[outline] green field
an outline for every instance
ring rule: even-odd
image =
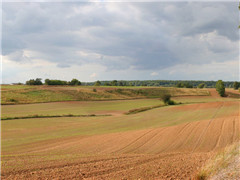
[[[159,105],[163,105],[162,101],[155,99],[139,99],[135,100],[128,100],[106,101],[74,101],[60,102],[46,103],[30,104],[8,105],[2,106],[2,118],[11,117],[19,117],[35,115],[50,115],[48,116],[55,115],[65,115],[69,114],[76,115],[101,114],[122,113],[126,112],[132,109],[151,106]]]
[[[18,86],[2,86],[2,95],[1,104],[21,104],[36,103],[47,102],[70,101],[81,101],[104,100],[131,99],[142,98],[159,98],[163,94],[168,93],[174,96],[185,96],[200,95],[205,96],[210,94],[206,89],[198,89],[168,88],[163,87],[159,88],[155,88],[145,87],[144,88],[138,87],[100,87],[78,86],[74,87],[64,86],[28,86],[20,85]],[[96,89],[96,92],[93,90]]]
[[[213,118],[219,118],[233,114],[237,114],[239,109],[239,102],[232,102],[229,105],[225,104],[222,108],[220,104],[210,103],[210,107],[205,108],[200,105],[194,105],[170,106],[162,107],[136,114],[131,115],[127,115],[103,117],[74,117],[52,118],[23,119],[2,121],[2,148],[3,152],[8,152],[13,151],[20,145],[24,146],[30,143],[59,138],[75,136],[79,135],[86,136],[100,134],[138,130],[143,129],[178,125],[179,124],[196,121],[205,120]],[[115,107],[125,108],[122,104],[118,104],[116,103]],[[137,104],[138,100],[132,101]],[[151,102],[147,101],[145,102],[149,103]],[[212,116],[216,113],[216,116]]]

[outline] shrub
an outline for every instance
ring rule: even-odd
[[[164,95],[160,95],[162,96],[160,97],[165,104],[167,104],[171,97],[171,95],[169,94],[162,94]]]
[[[17,100],[12,98],[8,100],[11,102],[17,102]]]
[[[207,179],[207,175],[205,171],[203,171],[199,173],[196,178],[198,180],[203,180]]]
[[[167,104],[170,105],[175,105],[176,104],[173,100],[169,100]]]
[[[123,90],[121,89],[117,89],[115,90],[116,92],[121,94]]]
[[[97,91],[94,87],[93,92],[97,92]]]
[[[204,88],[206,86],[205,83],[200,83],[198,86],[198,88]]]
[[[160,98],[161,98],[161,99],[164,103],[166,105],[175,105],[175,103],[172,99],[171,101],[171,95],[169,94],[162,94]]]

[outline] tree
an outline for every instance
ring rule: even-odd
[[[104,86],[111,86],[111,84],[107,82],[106,83],[105,81]]]
[[[235,90],[239,89],[240,85],[240,82],[235,81],[233,85],[233,87]]]
[[[45,79],[45,84],[48,85],[67,85],[67,81],[57,80],[53,80]]]
[[[95,82],[94,86],[100,86],[101,84],[101,82],[99,80]]]
[[[123,81],[121,81],[117,84],[120,86],[126,86],[126,83]]]
[[[185,87],[184,86],[184,84],[180,82],[179,81],[176,85],[176,87],[181,88]]]
[[[175,103],[175,102],[171,100],[171,95],[169,94],[162,94],[160,98],[161,98],[161,99],[164,103],[166,105],[174,105]]]
[[[50,80],[49,79],[45,79],[45,84],[48,85],[50,84]]]
[[[35,85],[42,85],[43,84],[41,80],[41,78],[36,78],[35,83]]]
[[[184,84],[184,87],[187,88],[193,88],[193,86],[189,83],[188,82]]]
[[[200,83],[198,86],[198,88],[204,88],[206,86],[205,83]]]
[[[113,80],[111,83],[112,86],[117,86],[117,82],[118,84],[117,80]]]
[[[81,82],[80,81],[76,79],[72,79],[69,83],[69,85],[73,85],[71,86],[77,85],[75,86],[80,85],[81,85]]]
[[[220,96],[223,97],[225,94],[225,86],[222,80],[218,80],[216,84],[216,89]]]
[[[187,82],[183,83],[184,82],[178,82],[176,85],[176,87],[181,88],[185,88],[183,87],[188,88],[193,88],[193,85]]]
[[[26,80],[26,85],[42,85],[43,84],[41,80],[41,78],[37,78],[34,80],[35,79],[31,79],[27,81]]]

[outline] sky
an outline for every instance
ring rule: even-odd
[[[237,1],[227,2],[211,2],[207,1],[199,2],[194,1],[184,2],[164,2],[160,1],[146,2],[132,2],[128,1],[122,2],[87,1],[81,2],[77,1],[67,2],[54,1],[20,2],[2,2],[2,45],[1,49],[2,71],[2,83],[15,83],[37,78],[69,80],[76,78],[84,82],[90,82],[99,80],[214,80],[234,81],[239,79],[239,14]]]

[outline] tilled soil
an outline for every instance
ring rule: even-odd
[[[232,116],[227,118],[214,119],[189,123],[168,127],[147,129],[127,132],[98,135],[87,137],[77,137],[67,139],[67,141],[57,142],[49,142],[48,146],[42,146],[36,143],[32,149],[28,147],[28,152],[17,152],[20,154],[13,154],[3,158],[3,162],[2,179],[193,179],[199,168],[216,152],[220,149],[238,140],[239,138],[239,117]],[[60,154],[61,158],[57,159],[51,158],[56,154]],[[69,158],[70,153],[70,157],[76,155],[82,155],[75,158]]]
[[[57,163],[53,166],[45,167],[45,164],[41,164],[36,168],[31,168],[31,164],[29,168],[30,169],[19,171],[2,173],[2,179],[193,179],[194,175],[197,171],[205,162],[211,155],[211,153],[192,153],[188,154],[184,153],[165,153],[158,155],[113,155],[110,157],[104,158],[104,155],[101,160],[97,158],[95,159],[90,157],[88,161],[80,159],[71,164],[65,163]]]
[[[184,108],[191,108],[192,111],[201,107],[198,111],[205,108],[212,108],[213,110],[211,119],[185,123],[173,126],[151,128],[145,129],[103,134],[98,134],[87,136],[74,136],[65,138],[37,141],[31,144],[21,144],[16,149],[11,152],[2,152],[2,167],[1,178],[10,180],[33,179],[102,179],[175,179],[194,179],[197,172],[204,164],[209,159],[217,152],[221,149],[239,140],[240,125],[239,114],[232,113],[231,108],[227,109],[223,116],[220,114],[220,118],[216,115],[222,111],[222,106],[230,106],[230,102],[221,102],[217,103],[208,103],[196,105],[191,105],[183,107],[179,106],[174,109],[184,111]]]

